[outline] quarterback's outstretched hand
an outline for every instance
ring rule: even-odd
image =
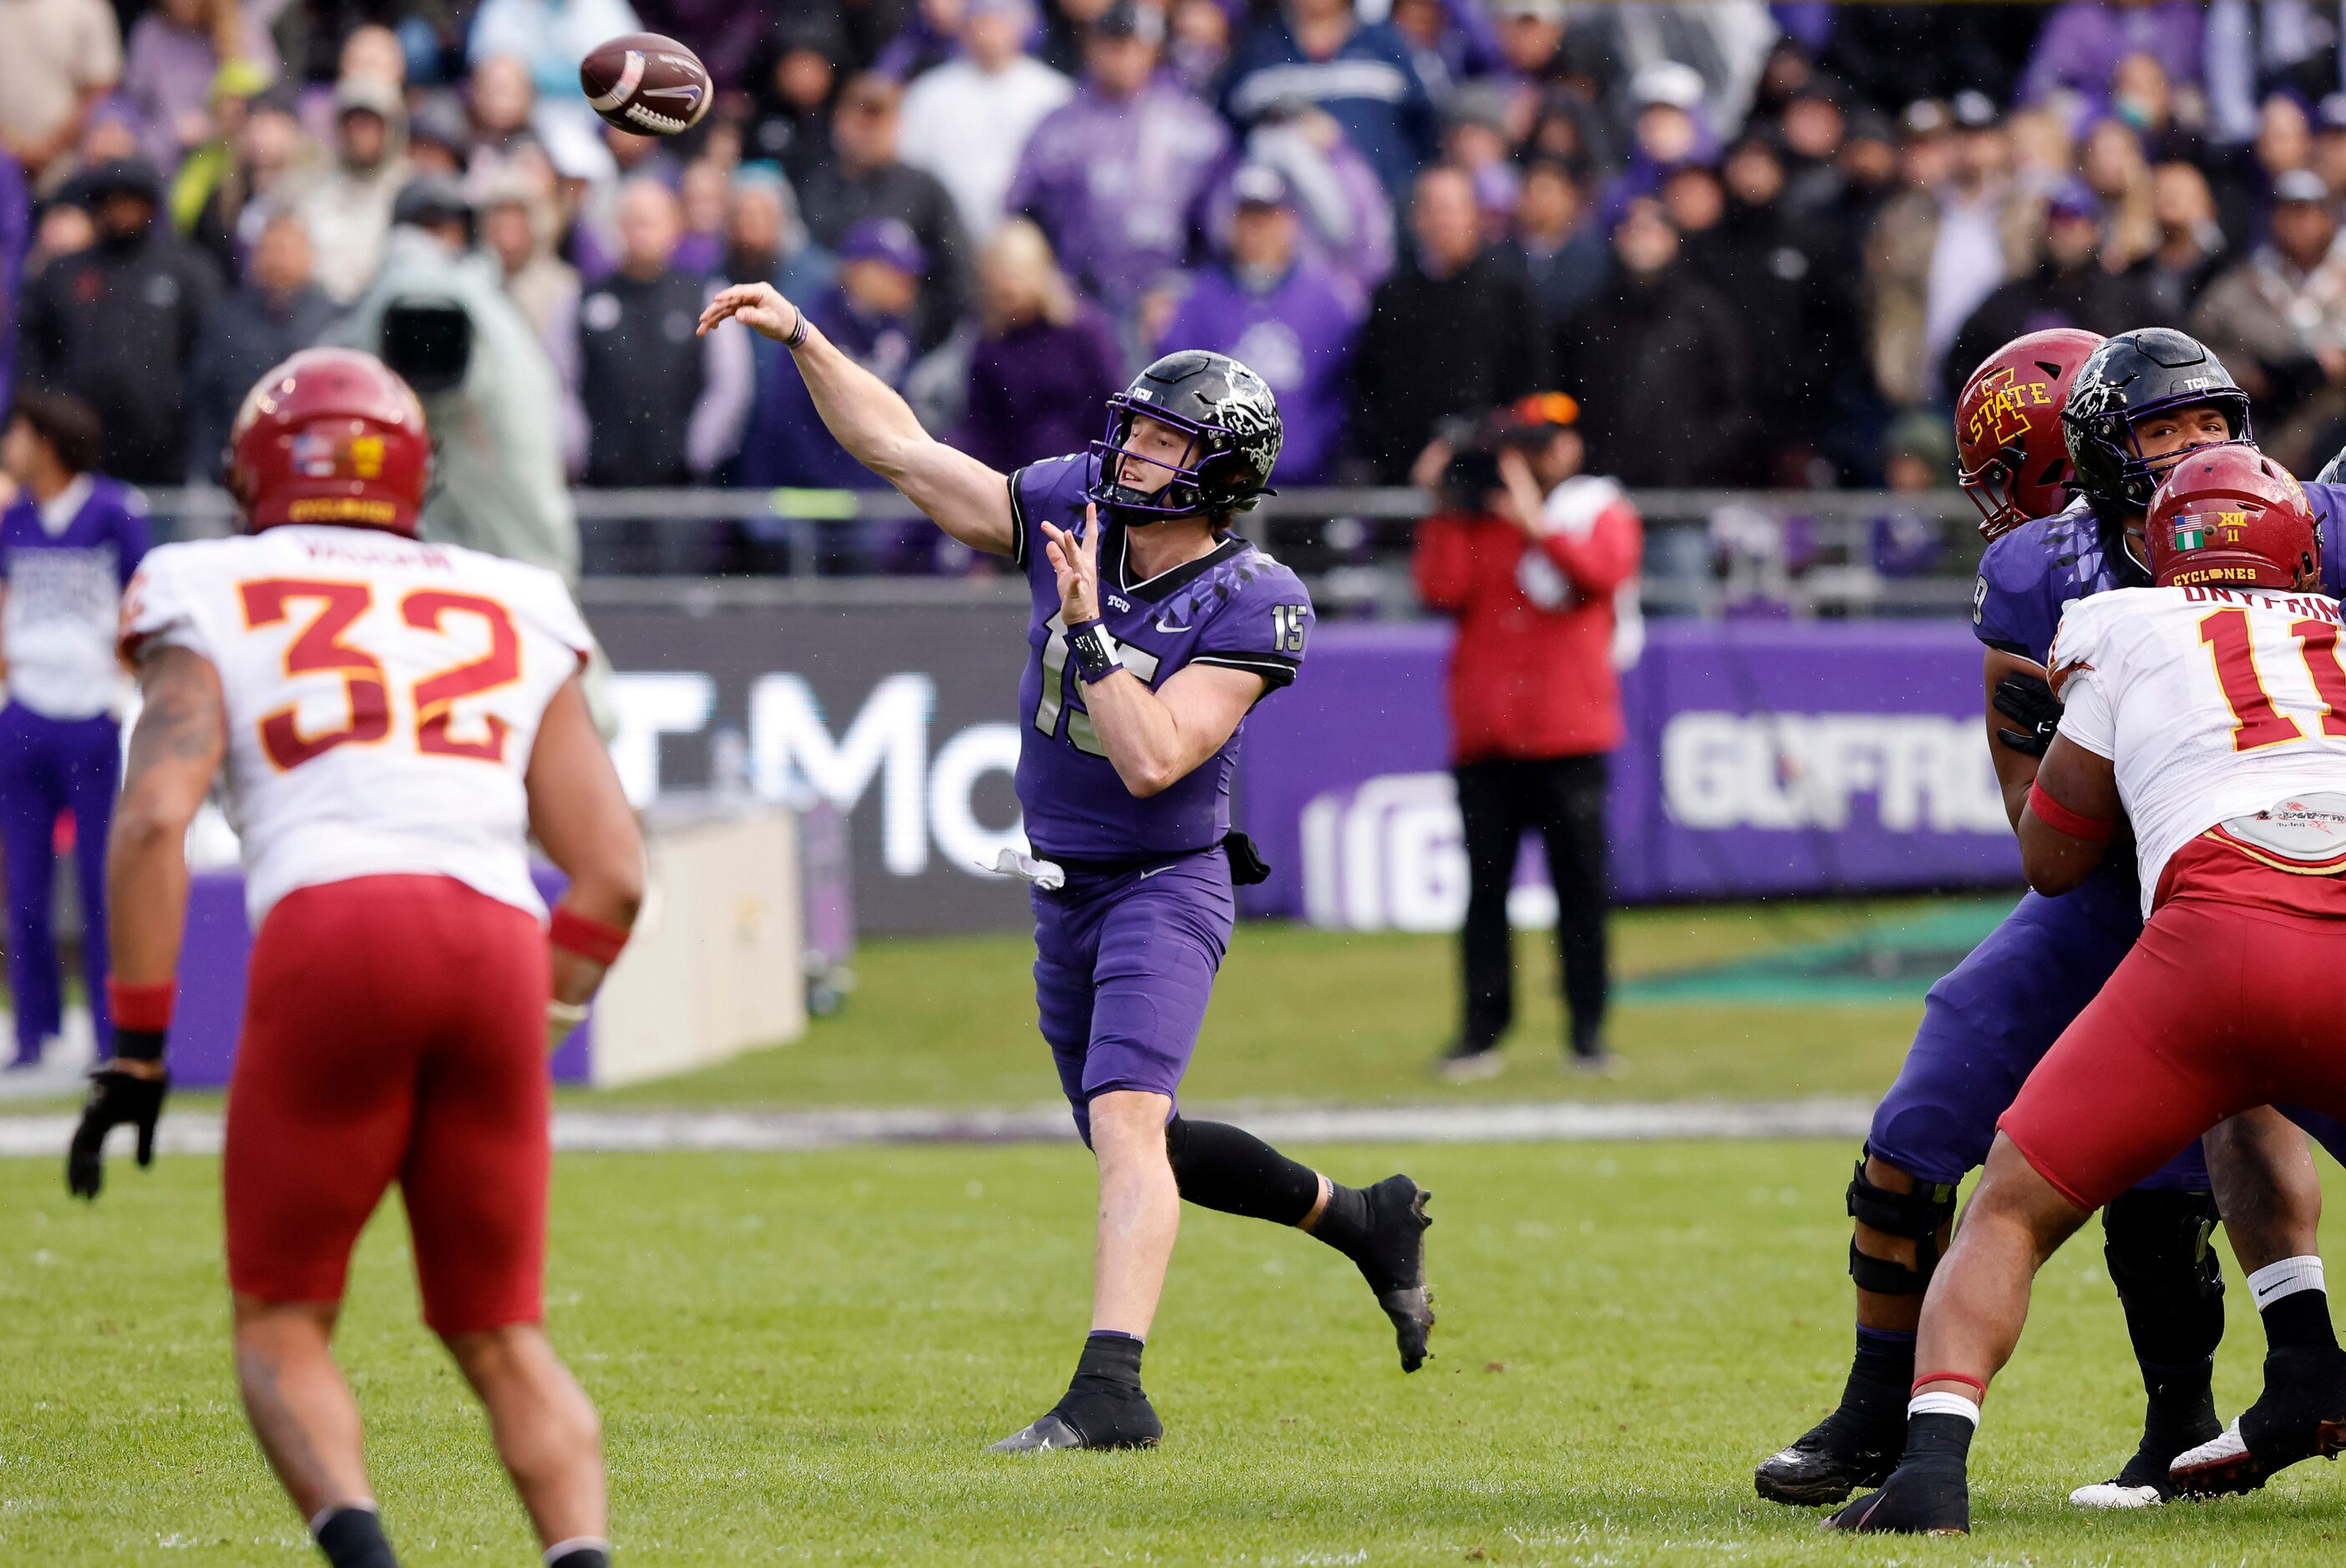
[[[1064,621],[1070,626],[1098,618],[1100,614],[1098,583],[1098,547],[1099,529],[1096,506],[1086,505],[1086,522],[1079,538],[1076,533],[1046,522],[1041,524],[1046,536],[1046,552],[1056,575]]]
[[[704,335],[729,319],[736,319],[770,339],[784,342],[798,330],[802,318],[798,307],[780,294],[769,283],[731,284],[718,293],[703,310],[697,327],[697,335]]]
[[[69,1148],[66,1173],[68,1190],[75,1196],[94,1200],[103,1186],[103,1144],[111,1128],[127,1124],[138,1127],[137,1161],[143,1167],[152,1164],[157,1124],[168,1093],[169,1076],[159,1069],[150,1077],[117,1063],[107,1063],[92,1071],[90,1090]]]
[[[2014,751],[2041,759],[2047,751],[2058,728],[2063,707],[2047,680],[2036,676],[2018,673],[2006,676],[1995,687],[1992,701],[1996,710],[2023,727],[2018,729],[1998,728],[1998,740]]]

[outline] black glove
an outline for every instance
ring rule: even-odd
[[[2045,756],[2057,730],[2062,707],[2046,680],[2036,676],[2017,673],[2004,677],[1994,687],[1993,708],[2023,727],[2019,729],[1999,728],[1996,733],[2003,744],[2018,752],[2039,758]]]
[[[66,1174],[68,1188],[73,1195],[95,1200],[103,1184],[103,1145],[107,1133],[115,1126],[129,1123],[138,1128],[137,1161],[143,1167],[152,1164],[157,1123],[168,1090],[168,1075],[149,1078],[133,1074],[110,1063],[92,1069],[90,1089],[69,1149]]]

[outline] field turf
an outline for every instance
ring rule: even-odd
[[[2070,1485],[2107,1475],[2131,1445],[2140,1398],[2095,1237],[2072,1244],[2045,1274],[2035,1320],[1976,1449],[1975,1536],[1969,1542],[1841,1541],[1751,1495],[1750,1466],[1822,1412],[1838,1389],[1848,1342],[1844,1145],[1787,1143],[1321,1148],[1305,1156],[1355,1182],[1404,1167],[1435,1190],[1436,1360],[1406,1379],[1356,1273],[1305,1237],[1191,1211],[1147,1362],[1169,1441],[1156,1454],[990,1459],[980,1449],[1044,1410],[1064,1382],[1086,1318],[1091,1181],[1076,1147],[861,1149],[806,1156],[604,1155],[559,1160],[549,1275],[549,1327],[604,1411],[622,1563],[1927,1563],[2224,1564],[2346,1560],[2346,1495],[2328,1466],[2306,1465],[2252,1500],[2123,1516],[2079,1516],[2062,1502]],[[1906,1044],[1930,974],[1999,912],[1996,901],[1633,911],[1616,927],[1623,1079],[1590,1082],[1556,1072],[1552,960],[1544,939],[1523,941],[1524,1014],[1503,1079],[1458,1090],[1425,1075],[1454,1005],[1448,941],[1248,927],[1236,942],[1189,1086],[1192,1099],[1443,1103],[1462,1098],[1765,1098],[1879,1093]],[[227,1356],[215,1161],[168,1157],[144,1174],[119,1159],[96,1210],[67,1202],[55,1160],[0,1161],[0,1565],[317,1562],[243,1429]],[[1020,938],[869,942],[852,1004],[797,1044],[575,1105],[1032,1105],[1054,1088],[1034,1027]],[[417,1321],[395,1203],[362,1246],[342,1338],[392,1532],[411,1565],[536,1561],[468,1397]],[[2236,1282],[2218,1392],[2228,1413],[2251,1396],[2262,1342]]]
[[[1911,1040],[1926,985],[2011,907],[2002,899],[1865,903],[1791,902],[1626,911],[1614,921],[1614,964],[1624,983],[1609,1032],[1627,1070],[1618,1079],[1568,1078],[1559,1071],[1561,1036],[1553,942],[1544,932],[1518,932],[1518,1023],[1508,1044],[1509,1074],[1485,1084],[1453,1088],[1433,1082],[1428,1064],[1456,1027],[1454,940],[1438,935],[1334,932],[1268,922],[1241,926],[1225,962],[1184,1094],[1196,1101],[1408,1102],[1539,1098],[1759,1099],[1881,1093]],[[1052,1099],[1057,1087],[1035,1029],[1027,937],[1006,935],[866,942],[856,959],[859,984],[842,1017],[818,1021],[801,1042],[696,1074],[592,1096],[593,1104],[822,1105],[1025,1105]],[[1861,982],[1879,958],[1893,978],[1877,983],[1820,983],[1794,972],[1793,959],[1851,953]],[[1957,948],[1918,973],[1900,959],[1916,942],[1944,941],[1952,920]],[[1732,984],[1680,985],[1664,979],[1727,967]]]
[[[1837,1387],[1846,1326],[1840,1195],[1851,1151],[1833,1144],[1324,1148],[1313,1157],[1353,1180],[1403,1166],[1436,1190],[1437,1360],[1405,1379],[1358,1277],[1307,1237],[1219,1216],[1188,1214],[1148,1369],[1170,1434],[1158,1453],[990,1459],[978,1451],[1055,1397],[1085,1323],[1089,1181],[1076,1148],[917,1148],[787,1156],[566,1156],[557,1166],[549,1325],[605,1413],[623,1563],[2247,1563],[2336,1561],[2346,1550],[2346,1492],[2328,1465],[2305,1465],[2255,1499],[2122,1516],[2078,1516],[2061,1503],[2068,1485],[2105,1474],[2130,1444],[2138,1396],[2096,1246],[2076,1244],[2048,1269],[2034,1325],[1976,1448],[1975,1535],[1968,1542],[1821,1540],[1812,1516],[1758,1502],[1749,1468],[1820,1412]],[[147,1174],[121,1166],[95,1211],[68,1203],[48,1162],[0,1161],[0,1563],[16,1564],[314,1563],[240,1424],[226,1351],[212,1161],[168,1157]],[[415,1322],[395,1207],[369,1232],[342,1342],[369,1420],[374,1472],[391,1529],[411,1564],[530,1563],[536,1557],[460,1384]],[[2229,1410],[2249,1394],[2259,1339],[2237,1288],[2218,1393]]]

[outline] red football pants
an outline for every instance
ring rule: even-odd
[[[550,1073],[544,1046],[549,957],[544,931],[529,914],[441,875],[366,877],[297,890],[270,910],[252,950],[245,1018],[227,1104],[224,1168],[229,1275],[234,1290],[269,1301],[339,1301],[356,1237],[394,1179],[403,1189],[426,1323],[444,1336],[539,1320],[549,1148]]]
[[[2233,1114],[2268,1104],[2295,1105],[2346,1117],[2346,877],[2302,875],[2270,868],[2216,841],[2201,838],[2179,850],[2162,879],[2162,898],[2130,954],[2034,1070],[1998,1125],[2034,1167],[2071,1202],[2090,1212],[2155,1171],[2173,1153]]]

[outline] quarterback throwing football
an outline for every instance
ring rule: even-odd
[[[486,1407],[495,1444],[555,1568],[604,1568],[605,1482],[596,1414],[540,1329],[549,1137],[549,1046],[568,1033],[627,937],[641,894],[642,851],[635,822],[579,688],[592,641],[559,578],[547,571],[413,537],[431,455],[422,412],[411,389],[368,354],[313,349],[273,370],[250,394],[231,432],[231,481],[250,534],[154,550],[127,590],[121,645],[145,695],[107,851],[116,1058],[97,1073],[67,1162],[70,1186],[95,1198],[107,1130],[135,1125],[145,1165],[168,1082],[164,1057],[188,896],[185,831],[224,764],[256,936],[224,1132],[226,1239],[239,1382],[256,1437],[327,1558],[340,1568],[389,1568],[394,1562],[362,1464],[360,1412],[329,1350],[352,1244],[391,1184],[402,1186],[425,1317]],[[530,831],[572,881],[547,929],[525,850]]]
[[[1290,571],[1230,531],[1234,516],[1264,494],[1281,443],[1279,414],[1267,384],[1236,360],[1202,351],[1171,354],[1151,365],[1110,402],[1107,436],[1088,452],[1036,462],[1008,476],[928,436],[901,397],[831,343],[770,285],[722,290],[700,319],[704,333],[734,318],[787,346],[829,431],[848,453],[903,493],[946,533],[974,549],[1008,557],[1025,575],[1033,600],[1018,709],[1023,743],[1015,784],[1035,858],[1005,853],[1002,869],[1031,881],[1038,1015],[1078,1128],[1096,1156],[1100,1187],[1091,1329],[1068,1390],[1050,1411],[994,1446],[997,1451],[1153,1446],[1163,1430],[1140,1385],[1139,1366],[1176,1237],[1179,1201],[1307,1229],[1356,1262],[1394,1326],[1405,1371],[1422,1363],[1433,1323],[1423,1271],[1425,1193],[1402,1175],[1361,1190],[1337,1184],[1234,1126],[1181,1117],[1175,1102],[1235,920],[1233,884],[1263,875],[1250,844],[1229,828],[1230,783],[1242,725],[1257,701],[1297,677],[1313,615],[1305,588]]]

